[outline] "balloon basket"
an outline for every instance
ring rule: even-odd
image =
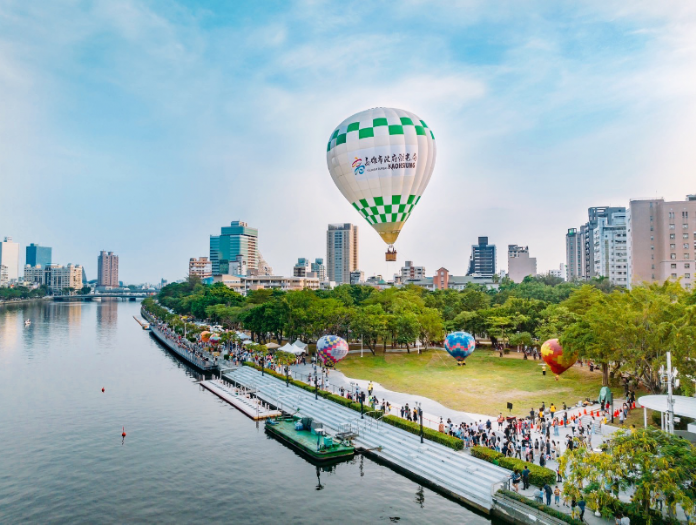
[[[389,247],[385,255],[385,260],[388,262],[393,262],[397,260],[397,253],[393,246],[389,246]]]

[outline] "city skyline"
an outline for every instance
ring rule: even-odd
[[[594,206],[628,207],[630,199],[663,197],[674,202],[691,193],[696,154],[689,142],[696,119],[696,53],[690,36],[696,31],[696,9],[689,4],[591,4],[567,7],[512,4],[495,7],[474,3],[438,5],[406,4],[392,10],[389,5],[277,3],[276,9],[234,4],[203,9],[190,2],[148,3],[132,0],[105,4],[17,3],[0,8],[5,29],[0,37],[0,96],[6,103],[0,123],[0,236],[10,236],[23,247],[35,242],[53,247],[55,261],[85,265],[89,277],[96,275],[93,257],[105,245],[123,258],[122,278],[126,283],[185,278],[189,258],[208,255],[207,236],[232,220],[245,220],[259,230],[259,249],[278,275],[290,275],[298,257],[323,253],[327,224],[352,223],[362,229],[360,269],[367,275],[395,273],[409,259],[433,271],[443,265],[456,274],[465,274],[470,247],[483,234],[499,247],[522,243],[536,256],[540,274],[565,262],[565,235]],[[438,139],[438,155],[431,183],[396,244],[398,259],[392,272],[383,260],[384,244],[334,186],[325,164],[326,142],[336,123],[357,112],[378,105],[411,110],[427,121]],[[20,195],[28,180],[32,182],[32,212]],[[71,229],[51,226],[66,223],[80,225]],[[381,20],[394,21],[385,33]]]

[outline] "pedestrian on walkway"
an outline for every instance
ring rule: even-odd
[[[581,495],[580,499],[577,504],[580,512],[579,517],[580,521],[584,521],[584,515],[586,504],[585,500],[584,500]]]
[[[547,483],[546,483],[543,488],[546,498],[546,505],[549,506],[551,505],[551,500],[552,492],[553,492],[549,484]]]
[[[561,492],[557,484],[554,489],[554,504],[557,506],[559,506],[560,502],[560,496]]]
[[[522,475],[523,489],[525,490],[529,488],[529,479],[530,471],[529,469],[526,465],[525,467],[521,474]]]

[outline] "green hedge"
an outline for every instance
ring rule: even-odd
[[[442,433],[430,428],[424,427],[424,438],[439,443],[455,450],[462,450],[464,445],[463,441],[455,437]],[[381,419],[386,423],[414,434],[420,435],[420,424],[391,415],[386,415]],[[348,399],[324,390],[318,389],[318,395],[322,397],[352,409],[359,412],[361,409],[359,403],[352,402]],[[315,388],[305,383],[291,379],[290,383],[298,387],[313,393]],[[371,406],[367,405],[363,409],[366,414],[370,410],[370,417],[378,418],[384,415],[382,411],[371,411]],[[282,380],[285,381],[287,377],[265,368],[265,373]],[[242,364],[260,371],[261,367],[252,362],[248,361]]]
[[[547,482],[550,486],[556,482],[556,473],[551,469],[537,465],[533,463],[523,461],[515,458],[507,457],[500,453],[482,446],[475,446],[470,449],[473,456],[498,465],[509,470],[517,470],[521,473],[525,466],[530,470],[529,480],[531,484],[542,488]]]
[[[543,512],[566,523],[573,525],[581,525],[585,522],[581,521],[550,507],[530,499],[513,491],[502,489],[498,490],[498,494],[503,495]]]
[[[462,450],[464,446],[464,442],[460,439],[424,426],[423,431],[424,438],[439,443],[455,450]],[[396,427],[407,431],[413,434],[420,435],[420,424],[416,422],[410,421],[391,415],[386,415],[382,420]]]

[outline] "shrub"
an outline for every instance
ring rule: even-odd
[[[582,525],[583,522],[578,519],[572,518],[570,516],[545,505],[529,499],[524,496],[512,491],[500,489],[498,493],[522,503],[530,507],[534,508],[543,512],[566,523],[573,525]]]
[[[501,453],[489,448],[481,446],[475,446],[470,448],[471,455],[475,457],[495,464],[499,464],[497,461],[505,455]]]
[[[430,428],[424,427],[423,432],[424,438],[446,446],[455,450],[462,450],[464,445],[462,440]],[[410,421],[391,415],[387,415],[382,419],[387,423],[416,435],[420,435],[420,424],[415,422]]]
[[[482,446],[476,446],[471,448],[471,452],[473,456],[498,465],[509,470],[518,470],[520,473],[526,466],[530,471],[529,480],[532,485],[542,487],[546,484],[552,485],[556,480],[556,473],[551,469],[527,462],[514,458],[507,457],[500,453]]]

